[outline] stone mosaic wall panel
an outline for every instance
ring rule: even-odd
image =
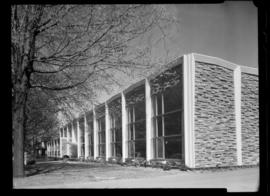
[[[248,165],[257,164],[259,161],[259,114],[258,91],[258,76],[253,75],[244,73],[242,73],[241,78],[242,82],[241,87],[241,113],[242,135],[242,159],[243,165]]]
[[[237,161],[236,152],[236,138],[234,108],[234,94],[233,71],[229,69],[216,65],[199,62],[196,62],[195,67],[195,134],[195,167],[214,167],[218,165],[223,166],[236,165]]]

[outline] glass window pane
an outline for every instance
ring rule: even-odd
[[[129,141],[128,144],[128,153],[129,157],[134,157],[134,142],[133,141]]]
[[[101,134],[101,142],[104,143],[105,143],[105,131],[102,131]]]
[[[157,112],[158,115],[162,114],[162,94],[158,94],[157,97],[157,111],[158,113]]]
[[[165,132],[165,136],[172,135],[176,135],[181,134],[182,129],[181,122],[181,112],[178,112],[174,113],[167,115],[164,116]]]
[[[122,143],[120,142],[115,144],[116,155],[114,156],[121,157],[122,157]]]
[[[93,149],[94,151],[93,146],[91,143],[90,148],[90,156],[93,156],[94,154]]]
[[[99,156],[103,156],[107,155],[104,153],[106,153],[105,149],[106,151],[105,146],[105,144],[100,144],[99,147]]]
[[[182,107],[182,90],[179,82],[177,85],[173,87],[166,90],[165,89],[164,96],[164,107],[165,113],[179,109],[183,108]]]
[[[111,142],[114,142],[114,129],[111,129]]]
[[[122,129],[121,128],[117,128],[115,134],[115,141],[118,142],[122,142]]]
[[[163,135],[162,130],[163,129],[162,124],[162,116],[158,116],[157,118],[157,122],[158,128],[157,126],[158,132],[158,136],[162,136]]]
[[[90,134],[90,144],[93,144],[94,143],[93,138],[93,134]]]
[[[141,101],[135,104],[135,121],[142,120],[140,119],[145,119],[145,102],[143,101]]]
[[[101,120],[101,130],[105,130],[105,117],[102,117]]]
[[[113,144],[115,143],[111,144],[111,156],[114,157],[115,155],[115,144]]]
[[[133,107],[129,107],[128,110],[128,123],[132,123],[133,121]]]
[[[157,158],[157,153],[156,142],[156,138],[152,138],[151,142],[152,140],[152,144],[153,150],[154,158]]]
[[[91,121],[89,125],[89,132],[92,133],[93,133],[93,121]]]
[[[129,124],[131,125],[128,125],[129,131],[128,132],[128,136],[129,140],[133,140],[134,139],[133,136],[133,124]]]
[[[144,139],[146,136],[146,128],[145,121],[141,121],[137,123],[135,123],[135,139]]]
[[[165,138],[165,158],[177,159],[181,159],[182,157],[182,144],[181,137],[179,136],[175,137],[173,137]]]
[[[154,117],[153,119],[152,117],[153,130],[154,130],[153,133],[153,137],[156,137],[157,134],[156,133],[157,129],[156,124],[157,119],[156,121],[156,117]]]
[[[157,150],[158,152],[157,151],[158,158],[163,158],[163,138],[157,138]]]
[[[145,159],[146,155],[146,140],[136,140],[135,143],[135,157],[144,157]]]
[[[100,145],[101,142],[101,132],[98,132],[98,141]]]

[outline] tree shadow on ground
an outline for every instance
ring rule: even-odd
[[[27,177],[36,175],[49,173],[62,169],[66,168],[68,165],[64,163],[59,163],[61,164],[38,164],[27,166],[26,165],[26,170],[27,174],[26,175]]]
[[[62,170],[63,172],[76,169],[80,170],[81,169],[87,169],[100,168],[104,168],[111,167],[113,166],[98,164],[81,164],[79,163],[73,164],[66,162],[59,162],[55,163],[50,162],[46,163],[39,163],[32,165],[30,165],[26,166],[25,170],[26,172],[26,176],[28,177],[41,174],[45,174],[54,172],[58,170]]]

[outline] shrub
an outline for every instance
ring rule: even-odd
[[[27,160],[27,165],[32,165],[36,163],[36,161],[34,160],[29,160],[28,162]]]

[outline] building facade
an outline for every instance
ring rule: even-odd
[[[183,56],[166,66],[166,70],[152,75],[134,84],[112,97],[104,103],[93,107],[84,115],[79,117],[60,129],[59,148],[59,157],[66,155],[73,157],[91,159],[103,159],[107,161],[112,158],[120,159],[124,162],[131,158],[141,158],[147,161],[156,160],[178,160],[183,162],[187,167],[192,168],[224,166],[253,165],[259,163],[259,114],[258,91],[258,69],[237,65],[219,58],[193,53]],[[48,146],[48,156],[53,148]]]

